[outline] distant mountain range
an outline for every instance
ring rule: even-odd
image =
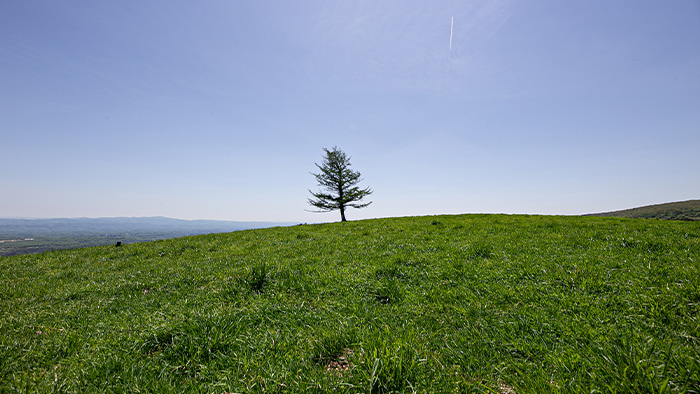
[[[115,244],[116,242],[129,243],[150,241],[202,234],[230,232],[240,230],[292,225],[288,222],[251,222],[204,220],[184,220],[161,217],[147,217],[131,218],[121,217],[119,218],[71,218],[49,219],[0,219],[0,256],[34,253],[53,250]]]
[[[686,201],[651,205],[623,210],[610,212],[591,214],[585,216],[613,217],[636,218],[675,220],[700,221],[700,200],[690,200]]]

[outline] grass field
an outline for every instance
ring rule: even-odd
[[[100,247],[0,258],[0,393],[175,392],[217,393],[308,392],[476,392],[499,393],[586,392],[700,392],[700,223],[589,217],[464,215],[387,219],[254,230],[111,247]]]

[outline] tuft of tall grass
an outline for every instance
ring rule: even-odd
[[[270,279],[270,271],[267,264],[261,262],[253,265],[250,269],[247,276],[244,281],[252,292],[262,293],[265,286],[269,281]]]

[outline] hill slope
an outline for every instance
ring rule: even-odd
[[[197,236],[114,247],[108,246],[0,258],[0,392],[247,392],[501,392],[687,392],[700,386],[700,222],[642,221],[613,218],[481,215],[385,219],[255,230]]]
[[[676,220],[696,221],[700,220],[700,200],[688,200],[688,201],[659,204],[618,211],[593,214],[587,216],[612,217],[635,218],[655,219]]]

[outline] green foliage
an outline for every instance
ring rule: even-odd
[[[268,268],[265,263],[257,263],[252,266],[246,279],[245,282],[250,289],[252,291],[260,293],[262,292],[265,285],[270,279],[270,273]]]
[[[399,283],[395,280],[385,280],[376,288],[375,293],[375,298],[379,303],[384,304],[396,303],[400,301],[403,297],[403,292]]]
[[[0,258],[0,392],[156,392],[160,393],[295,392],[397,393],[402,392],[697,392],[700,380],[700,222],[644,221],[613,218],[486,215],[463,215],[385,219],[245,231],[141,243]]]
[[[350,158],[341,150],[335,147],[331,150],[324,148],[326,155],[321,165],[315,164],[321,172],[317,174],[312,173],[321,187],[325,188],[326,192],[315,192],[309,191],[314,198],[307,200],[309,204],[319,209],[319,212],[326,212],[336,210],[340,210],[341,216],[341,221],[346,222],[345,211],[347,207],[360,208],[364,208],[372,203],[358,203],[365,197],[371,194],[372,190],[368,187],[364,189],[360,189],[357,185],[361,180],[361,174],[350,169]]]
[[[637,218],[671,220],[700,221],[700,200],[689,200],[687,201],[677,202],[653,205],[618,211],[595,214],[591,216],[612,217]]]

